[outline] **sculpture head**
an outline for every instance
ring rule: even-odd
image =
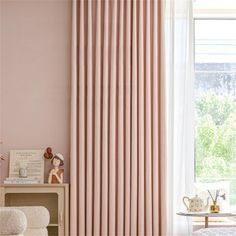
[[[52,158],[51,162],[54,167],[57,167],[65,165],[64,164],[64,158],[62,154],[58,153]]]

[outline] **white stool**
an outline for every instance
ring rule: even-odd
[[[22,236],[26,229],[27,225],[27,220],[25,215],[22,211],[15,209],[4,208],[0,208],[0,236]]]
[[[36,236],[34,235],[41,236],[48,236],[47,226],[48,226],[50,219],[49,211],[44,207],[42,206],[26,206],[22,207],[8,207],[0,208],[4,211],[16,211],[21,213],[21,215],[16,216],[15,214],[16,223],[12,224],[14,226],[10,226],[15,228],[17,223],[20,223],[20,225],[24,225],[23,224],[19,218],[21,218],[26,222],[24,226],[28,226],[24,228],[20,233],[24,235],[25,236]],[[10,234],[4,234],[7,235],[12,235]],[[22,216],[23,213],[23,218]]]

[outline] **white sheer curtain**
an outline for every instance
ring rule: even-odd
[[[192,4],[192,0],[166,0],[164,13],[165,15],[165,40],[166,62],[165,68],[166,78],[167,106],[166,110],[167,118],[167,154],[168,158],[167,163],[167,180],[168,212],[169,230],[168,235],[189,235],[191,230],[191,226],[188,222],[185,217],[177,216],[176,212],[183,210],[183,206],[182,199],[184,195],[191,195],[194,181],[194,96],[193,89],[194,85],[193,76],[193,27]]]

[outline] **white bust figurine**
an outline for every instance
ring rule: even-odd
[[[64,158],[62,154],[58,153],[52,158],[51,162],[53,166],[53,169],[50,170],[48,179],[48,183],[51,184],[62,184],[63,182],[64,169],[59,169],[61,168],[59,167],[64,165]]]

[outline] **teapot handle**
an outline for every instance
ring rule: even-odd
[[[189,210],[189,206],[187,204],[185,200],[187,199],[189,203],[190,199],[190,198],[185,196],[184,198],[183,196],[183,202],[187,209],[188,210]]]

